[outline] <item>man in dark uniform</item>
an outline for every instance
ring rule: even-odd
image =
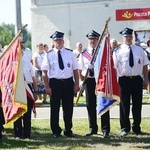
[[[77,93],[79,90],[79,86],[78,67],[78,63],[73,53],[70,49],[66,49],[64,46],[64,41],[63,39],[64,33],[56,31],[56,32],[49,37],[52,38],[54,47],[54,48],[47,53],[44,58],[43,61],[41,69],[42,69],[47,94],[51,96],[50,100],[51,108],[50,116],[51,114],[50,123],[53,135],[54,138],[58,138],[60,135],[62,130],[60,126],[59,125],[59,117],[60,103],[62,99],[63,117],[65,124],[65,126],[64,135],[68,137],[73,137],[74,136],[71,129],[72,127],[73,106],[73,101],[74,93]],[[75,82],[74,84],[73,78],[74,77]]]
[[[132,43],[133,38],[132,34],[133,30],[129,28],[125,28],[124,30],[119,33],[122,35],[123,43],[118,49],[113,52],[114,66],[117,70],[117,74],[120,87],[120,115],[121,135],[125,136],[129,133],[131,129],[131,125],[129,117],[130,109],[130,98],[132,98],[132,113],[133,117],[132,130],[136,135],[142,134],[140,125],[141,121],[142,98],[142,93],[143,89],[147,89],[148,81],[148,73],[147,64],[149,64],[149,62],[147,58],[145,53],[142,48]]]
[[[95,50],[98,43],[98,40],[100,36],[100,34],[93,30],[91,32],[86,35],[86,36],[88,39],[88,47],[83,50],[82,55],[80,55],[79,60],[79,62],[78,60],[80,66],[79,73],[80,80],[83,81],[85,75],[88,68],[90,69],[88,76],[86,80],[86,86],[85,90],[86,94],[86,102],[88,114],[89,124],[89,131],[86,135],[86,136],[90,136],[94,134],[97,134],[98,130],[97,120],[96,105],[96,100],[97,98],[95,94],[95,88],[96,84],[94,74],[94,69],[93,65],[90,65],[90,62],[93,54]],[[103,133],[104,138],[108,137],[109,132],[110,130],[109,115],[109,111],[102,115],[101,120],[101,124],[102,124],[101,128]]]

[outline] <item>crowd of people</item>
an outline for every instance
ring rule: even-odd
[[[23,39],[20,40],[22,48],[24,74],[25,80],[34,94],[35,100],[40,99],[45,103],[48,95],[50,96],[50,125],[53,138],[59,138],[62,131],[65,136],[70,138],[74,137],[72,129],[73,125],[72,120],[73,115],[74,95],[82,88],[85,75],[87,70],[89,70],[86,81],[84,86],[86,103],[89,125],[89,131],[84,136],[91,136],[98,133],[97,112],[97,99],[98,97],[95,93],[95,88],[96,84],[95,80],[94,67],[90,62],[95,51],[101,35],[92,29],[85,37],[87,38],[87,47],[83,49],[83,46],[81,42],[77,42],[75,51],[64,47],[64,32],[55,31],[50,37],[52,40],[52,47],[50,50],[47,44],[38,43],[36,52],[32,53],[25,45]],[[141,126],[142,92],[149,84],[149,93],[150,91],[150,71],[148,71],[150,56],[150,39],[148,39],[147,44],[148,48],[144,51],[141,47],[133,43],[133,30],[129,28],[126,28],[120,32],[124,44],[119,43],[115,38],[110,40],[112,58],[113,58],[115,68],[117,73],[118,83],[120,87],[120,118],[121,136],[125,136],[129,134],[131,130],[137,135],[142,134]],[[33,102],[29,97],[27,100],[28,109],[26,113],[14,123],[14,133],[16,138],[31,138],[31,112],[33,108]],[[104,138],[109,138],[110,130],[110,119],[109,110],[101,116],[101,130]],[[59,112],[61,103],[62,105],[63,113],[63,117],[65,128],[63,131],[59,124]],[[132,106],[133,122],[131,126],[129,117],[130,109],[130,97],[132,100]],[[2,129],[4,121],[0,120],[0,139],[2,139]],[[0,53],[4,52],[3,51],[1,46]],[[21,124],[23,119],[23,125]],[[0,114],[2,114],[1,110]]]

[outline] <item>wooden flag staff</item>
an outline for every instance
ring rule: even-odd
[[[90,62],[90,64],[93,64],[93,62],[97,54],[101,43],[104,35],[107,29],[109,21],[111,20],[110,16],[106,21],[103,31],[100,37],[95,51]],[[83,90],[84,89],[80,88],[79,94],[78,94],[75,105],[77,106],[78,104],[79,99],[83,91]],[[89,72],[89,68],[88,68],[84,77],[83,84],[82,82],[82,87],[86,84],[86,80]]]

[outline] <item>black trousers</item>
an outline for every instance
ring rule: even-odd
[[[0,139],[2,139],[2,135],[3,125],[5,122],[2,108],[0,105]]]
[[[34,104],[32,100],[28,97],[27,98],[27,112],[21,117],[14,122],[14,131],[15,137],[19,137],[21,138],[23,134],[24,139],[25,138],[30,138],[31,136],[31,115],[33,107],[33,103]]]
[[[0,89],[0,139],[2,139],[2,136],[3,124],[5,124],[5,122],[2,106],[1,108],[2,103],[1,105],[2,101],[2,94]]]
[[[72,129],[71,131],[72,125],[73,107],[73,102],[74,92],[73,90],[74,84],[72,76],[71,78],[65,79],[64,80],[58,79],[53,78],[49,80],[49,83],[52,90],[52,95],[50,99],[50,103],[51,107],[50,111],[50,124],[52,131],[53,134],[60,134],[61,132],[61,127],[59,125],[59,117],[60,105],[62,101],[63,117],[65,125],[65,130],[66,134],[68,134],[72,133]]]
[[[101,118],[101,130],[104,134],[105,131],[108,135],[110,132],[110,114],[108,110],[107,112],[102,115]]]
[[[130,109],[130,98],[132,98],[132,109],[133,121],[132,128],[133,132],[137,133],[141,130],[140,125],[141,121],[141,117],[142,101],[142,97],[143,81],[141,77],[142,76],[126,77],[124,76],[119,78],[120,90],[120,101],[121,99],[120,106],[120,120],[121,130],[124,131],[129,132],[131,129],[130,121],[129,117]]]
[[[85,91],[86,95],[86,105],[88,113],[89,126],[90,130],[91,131],[96,132],[98,131],[97,118],[96,106],[96,102],[95,87],[96,85],[95,78],[87,78],[86,83],[86,87]]]

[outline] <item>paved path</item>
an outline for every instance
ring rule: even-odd
[[[36,107],[37,115],[36,119],[49,119],[50,117],[50,107],[38,107],[37,109]],[[86,107],[74,107],[73,119],[74,118],[87,118],[88,116],[87,117],[87,112]],[[119,107],[117,106],[113,106],[115,107],[111,108],[110,113],[110,117],[113,118],[119,118]],[[142,110],[142,117],[150,117],[150,105],[143,105]],[[63,118],[62,109],[61,107],[60,112],[60,119],[62,119]],[[32,118],[34,119],[33,115],[32,113]],[[130,117],[131,118],[132,118],[131,114]]]

